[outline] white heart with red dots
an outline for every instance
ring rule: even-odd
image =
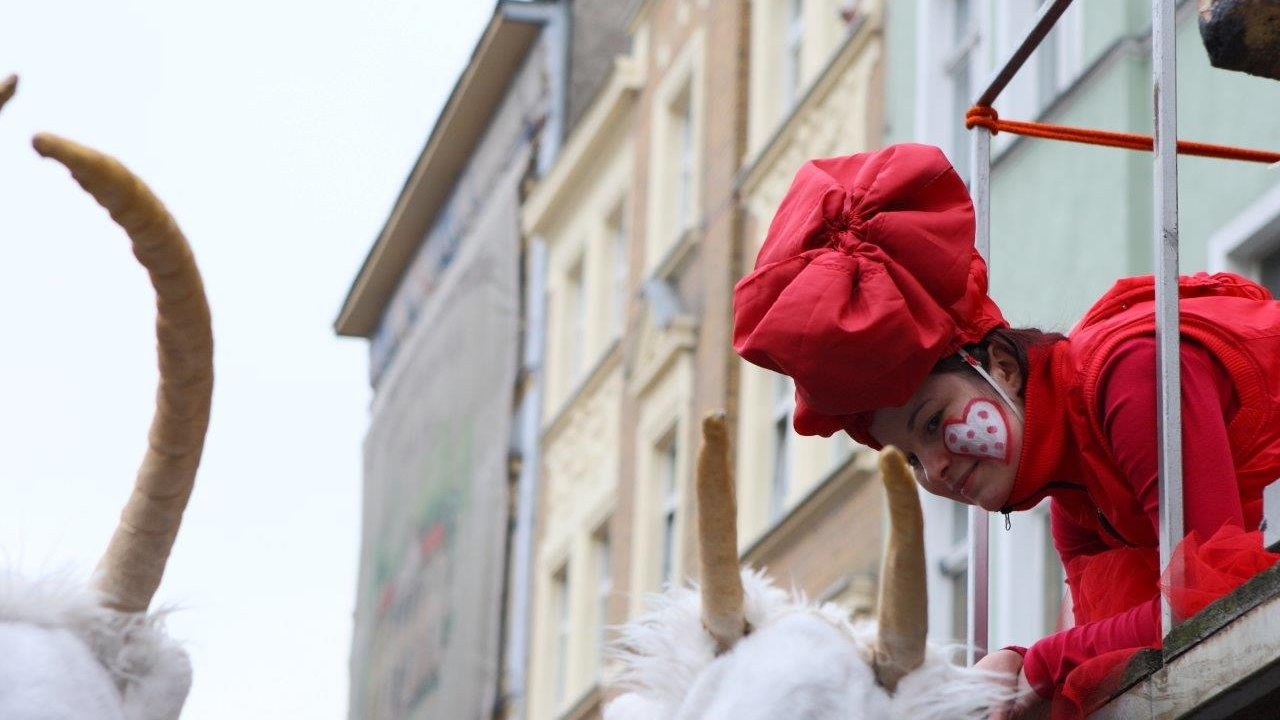
[[[1001,408],[991,401],[979,398],[971,400],[967,406],[961,419],[947,421],[944,425],[944,443],[951,452],[972,457],[998,459],[1007,461],[1009,456],[1009,434],[1007,421]]]

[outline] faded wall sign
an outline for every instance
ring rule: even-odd
[[[514,176],[494,189],[486,207],[498,210],[479,214],[450,269],[381,380],[365,445],[365,480],[361,562],[352,658],[351,716],[364,720],[459,719],[487,717],[497,684],[500,612],[505,548],[507,463],[517,348],[518,246]]]

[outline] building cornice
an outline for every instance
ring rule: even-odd
[[[487,128],[489,120],[504,99],[512,77],[517,73],[542,29],[538,23],[508,17],[500,2],[445,104],[414,167],[406,181],[387,220],[349,290],[334,326],[338,335],[353,337],[371,337],[403,274],[451,192]]]

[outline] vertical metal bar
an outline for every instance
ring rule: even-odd
[[[968,665],[972,665],[986,654],[989,642],[989,514],[979,506],[971,505],[968,510],[969,528],[969,541],[967,584],[968,605],[966,651]],[[990,131],[977,126],[972,133],[971,181],[970,185],[975,211],[975,246],[984,259],[990,263]]]
[[[1177,175],[1176,29],[1175,24],[1176,0],[1152,0],[1154,132],[1154,229],[1156,276],[1155,298],[1156,302],[1157,374],[1157,406],[1161,452],[1159,463],[1160,493],[1160,559],[1162,567],[1168,567],[1174,548],[1183,536],[1183,509],[1178,285],[1179,249]],[[1167,596],[1162,599],[1162,629],[1167,634],[1175,624]],[[1180,568],[1170,568],[1172,584],[1180,585],[1183,580]]]

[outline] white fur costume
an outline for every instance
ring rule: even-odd
[[[166,720],[178,717],[191,683],[191,667],[186,652],[165,634],[162,627],[163,613],[149,615],[118,612],[105,607],[95,592],[58,580],[27,582],[8,577],[0,582],[0,718],[28,720],[64,720],[98,718],[105,720]]]
[[[656,608],[625,626],[617,645],[624,669],[618,685],[626,690],[605,709],[605,720],[694,720],[763,720],[767,718],[810,719],[902,718],[906,720],[968,720],[988,717],[990,709],[1009,698],[1008,692],[987,673],[957,666],[949,661],[949,648],[929,647],[923,666],[905,676],[892,696],[876,683],[871,664],[876,628],[872,621],[849,622],[846,609],[831,603],[816,605],[772,585],[762,573],[743,571],[746,622],[757,629],[738,642],[730,653],[715,657],[715,643],[701,624],[698,592],[684,588],[655,597]]]
[[[173,220],[149,189],[117,161],[73,142],[42,133],[33,140],[36,151],[63,164],[79,184],[106,208],[131,238],[134,254],[147,270],[156,293],[160,384],[146,451],[130,499],[89,587],[56,577],[29,582],[0,572],[0,720],[176,720],[192,683],[188,654],[163,632],[164,612],[148,612],[194,482],[208,423],[213,380],[211,323],[203,287],[188,245]],[[15,93],[16,77],[0,80],[0,108]]]
[[[743,569],[740,590],[731,579],[724,588],[708,588],[708,582],[725,583],[709,566],[707,545],[719,545],[723,558],[737,559],[731,521],[706,516],[704,507],[728,508],[727,517],[733,517],[732,481],[705,483],[704,472],[725,472],[723,460],[718,468],[704,464],[709,444],[713,455],[725,453],[722,421],[711,417],[704,425],[703,457],[699,461],[698,498],[704,586],[699,590],[678,587],[654,598],[652,610],[623,627],[615,648],[623,669],[617,685],[622,692],[604,709],[604,720],[853,720],[857,719],[952,720],[984,719],[1013,694],[990,673],[956,666],[949,659],[951,649],[925,644],[923,552],[918,497],[900,454],[889,449],[880,461],[890,501],[892,526],[882,577],[880,621],[849,622],[849,611],[835,604],[812,605],[802,596],[776,588],[763,574]],[[715,485],[729,486],[730,492],[716,495]],[[727,637],[708,629],[730,627]],[[742,600],[735,612],[733,596]]]

